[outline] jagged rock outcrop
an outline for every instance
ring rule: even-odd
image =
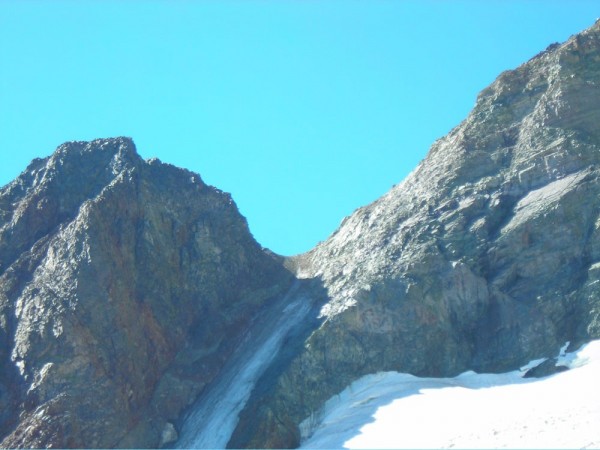
[[[65,143],[49,158],[35,160],[15,181],[0,190],[0,437],[3,447],[155,447],[177,438],[172,423],[219,371],[254,315],[289,286],[292,280],[278,258],[256,244],[230,196],[204,183],[198,175],[154,160],[143,161],[129,138]]]
[[[480,94],[468,118],[445,137],[434,143],[429,153],[414,172],[382,198],[350,215],[330,238],[310,252],[288,261],[301,277],[321,279],[331,298],[321,311],[324,322],[306,341],[300,352],[277,374],[265,379],[242,416],[229,446],[288,447],[297,445],[301,438],[298,424],[317,411],[324,401],[363,375],[388,369],[425,376],[451,376],[467,370],[495,372],[513,369],[533,358],[555,355],[566,340],[576,344],[600,335],[600,23],[592,27],[561,45],[553,45],[517,69],[506,72]]]

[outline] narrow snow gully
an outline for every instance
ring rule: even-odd
[[[240,345],[215,380],[198,399],[185,419],[180,432],[180,438],[175,444],[175,448],[225,448],[239,420],[239,414],[245,406],[256,383],[275,358],[291,330],[305,318],[313,306],[311,300],[300,288],[301,282],[297,281],[283,298],[272,307],[253,325]]]

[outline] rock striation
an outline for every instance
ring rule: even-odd
[[[0,191],[0,433],[3,447],[154,447],[177,439],[173,422],[219,371],[254,315],[291,284],[291,277],[276,256],[258,246],[229,195],[205,184],[198,175],[154,160],[141,160],[130,138],[64,143],[50,158],[35,160],[18,178]]]
[[[310,252],[287,261],[301,278],[319,278],[330,296],[320,313],[323,322],[307,339],[301,349],[276,376],[262,381],[263,387],[245,411],[229,446],[294,447],[303,439],[298,424],[314,415],[325,401],[365,374],[392,370],[424,376],[453,376],[463,371],[505,372],[538,357],[555,355],[566,341],[576,344],[600,336],[600,66],[600,22],[561,45],[554,44],[518,68],[501,74],[490,86],[481,92],[469,117],[445,137],[435,142],[425,160],[402,182],[377,201],[352,213],[329,239]]]

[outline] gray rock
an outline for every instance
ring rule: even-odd
[[[0,432],[3,447],[157,447],[164,431],[161,424],[175,420],[217,373],[256,313],[290,284],[291,277],[278,258],[261,248],[254,240],[230,196],[203,183],[199,175],[155,161],[145,162],[137,155],[132,140],[121,138],[63,144],[51,157],[33,162],[21,176],[0,191],[0,382]]]

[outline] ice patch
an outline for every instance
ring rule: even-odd
[[[185,420],[180,434],[180,438],[175,444],[177,448],[225,448],[239,420],[239,414],[246,404],[257,381],[273,360],[284,343],[287,335],[293,327],[305,318],[310,309],[311,304],[309,299],[298,293],[299,283],[296,283],[281,301],[279,307],[273,308],[264,320],[255,324],[246,338],[234,353],[213,384],[207,387],[203,395],[198,399]]]

